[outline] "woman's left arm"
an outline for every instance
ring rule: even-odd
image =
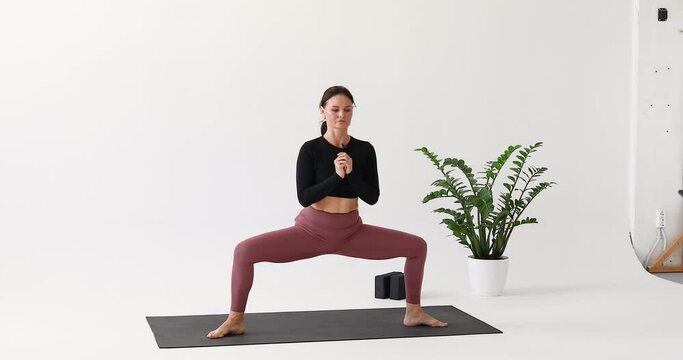
[[[369,143],[369,151],[368,162],[363,167],[365,171],[365,176],[362,176],[354,170],[347,174],[346,175],[351,186],[361,199],[370,205],[377,203],[379,195],[379,185],[376,154],[373,146]]]

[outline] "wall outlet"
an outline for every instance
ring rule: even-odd
[[[658,228],[664,228],[665,226],[665,210],[663,209],[657,209],[656,212],[656,220],[655,218],[656,225],[654,225]]]

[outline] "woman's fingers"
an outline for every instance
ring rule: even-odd
[[[340,152],[338,153],[337,154],[337,158],[334,160],[336,164],[337,162],[343,167],[345,171],[350,170],[351,166],[349,165],[352,164],[352,160],[348,154],[344,152]]]
[[[346,173],[350,168],[349,164],[350,164],[352,159],[349,157],[347,153],[343,152],[338,152],[337,157],[334,161],[334,163],[339,165]]]

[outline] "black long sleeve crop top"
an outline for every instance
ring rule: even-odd
[[[379,186],[376,155],[374,148],[369,142],[357,139],[351,136],[347,145],[343,148],[336,147],[327,141],[325,137],[321,136],[306,142],[301,146],[297,161],[296,176],[297,194],[300,204],[306,207],[328,196],[333,196],[345,198],[352,198],[359,197],[368,204],[373,205],[378,201],[379,193]],[[352,171],[342,179],[335,171],[334,162],[339,152],[345,152],[352,158]]]

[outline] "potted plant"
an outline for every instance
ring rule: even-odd
[[[429,193],[423,198],[422,203],[441,198],[453,199],[456,208],[436,208],[433,212],[450,215],[441,221],[458,238],[458,242],[471,250],[472,254],[468,258],[468,267],[470,282],[475,293],[479,295],[500,295],[504,286],[509,258],[503,255],[513,230],[518,226],[537,222],[536,218],[520,218],[533,199],[544,190],[551,187],[556,182],[540,182],[539,178],[548,168],[531,166],[527,162],[531,154],[544,144],[539,142],[519,151],[510,168],[511,174],[507,176],[508,182],[504,183],[497,200],[494,204],[494,185],[505,165],[521,145],[510,146],[494,161],[487,162],[484,170],[476,176],[472,173],[472,169],[461,159],[453,158],[438,159],[437,155],[425,147],[415,149],[428,157],[441,173],[441,177],[430,184],[441,189]],[[465,176],[464,180],[450,175],[456,168]]]

